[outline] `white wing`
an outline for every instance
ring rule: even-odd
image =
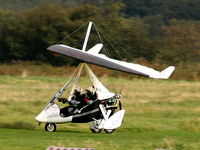
[[[173,72],[175,68],[176,67],[171,66],[160,72],[161,71],[157,71],[151,68],[146,67],[138,64],[130,63],[113,59],[109,58],[104,55],[98,53],[101,49],[103,45],[102,44],[98,44],[86,52],[81,50],[64,45],[56,44],[58,45],[53,45],[47,48],[48,50],[64,55],[81,60],[82,61],[87,62],[101,66],[108,68],[125,72],[135,74],[144,76],[152,78],[163,79],[168,79]]]

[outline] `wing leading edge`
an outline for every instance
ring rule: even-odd
[[[95,45],[92,49],[85,52],[86,51],[81,51],[80,49],[72,48],[72,47],[60,44],[55,44],[57,45],[53,45],[47,48],[50,51],[77,59],[86,62],[101,66],[108,68],[125,72],[135,74],[144,76],[152,78],[163,79],[168,79],[173,72],[175,68],[174,66],[171,66],[160,72],[155,70],[151,68],[146,67],[138,64],[130,63],[113,59],[109,58],[102,54],[97,53],[101,50],[102,46],[99,44]],[[96,51],[95,49],[96,47]]]

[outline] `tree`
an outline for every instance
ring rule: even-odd
[[[4,31],[5,41],[7,46],[9,50],[9,55],[12,59],[33,60],[39,58],[44,59],[40,56],[45,53],[45,49],[51,44],[55,43],[57,41],[62,38],[62,35],[65,35],[67,31],[65,29],[69,21],[67,19],[66,15],[65,10],[60,7],[61,6],[53,5],[49,5],[31,9],[33,10],[22,12],[16,13],[14,14],[14,18],[6,28],[5,26],[5,33]]]
[[[5,33],[6,33],[5,29],[9,24],[13,18],[11,17],[13,16],[12,12],[3,10],[0,10],[0,61],[6,61],[10,59],[9,55],[8,55],[9,53],[8,48],[5,41]]]
[[[162,31],[164,35],[164,39],[166,43],[168,46],[164,46],[164,48],[159,55],[163,55],[160,57],[165,60],[165,57],[173,56],[169,61],[173,62],[173,61],[177,63],[182,62],[200,62],[200,42],[199,44],[200,38],[200,27],[199,23],[195,24],[190,24],[184,23],[178,24],[178,22],[177,21],[174,21],[174,25],[173,25],[162,27]]]

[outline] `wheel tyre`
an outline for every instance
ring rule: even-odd
[[[102,129],[91,129],[90,127],[91,132],[94,133],[101,133]]]
[[[45,127],[45,131],[54,132],[56,131],[56,125],[52,123],[46,123]]]
[[[114,132],[116,130],[114,129],[104,129],[104,131],[108,134],[110,134]]]

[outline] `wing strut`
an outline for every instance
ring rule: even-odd
[[[78,67],[79,67],[79,69],[74,80],[74,82],[69,96],[68,99],[70,101],[73,95],[73,93],[76,87],[78,81],[80,77],[80,75],[82,71],[84,63],[80,63]]]
[[[86,72],[90,79],[94,87],[96,92],[97,92],[98,98],[99,99],[101,100],[110,98],[114,96],[115,94],[111,92],[101,83],[93,72],[85,62],[84,65]]]

